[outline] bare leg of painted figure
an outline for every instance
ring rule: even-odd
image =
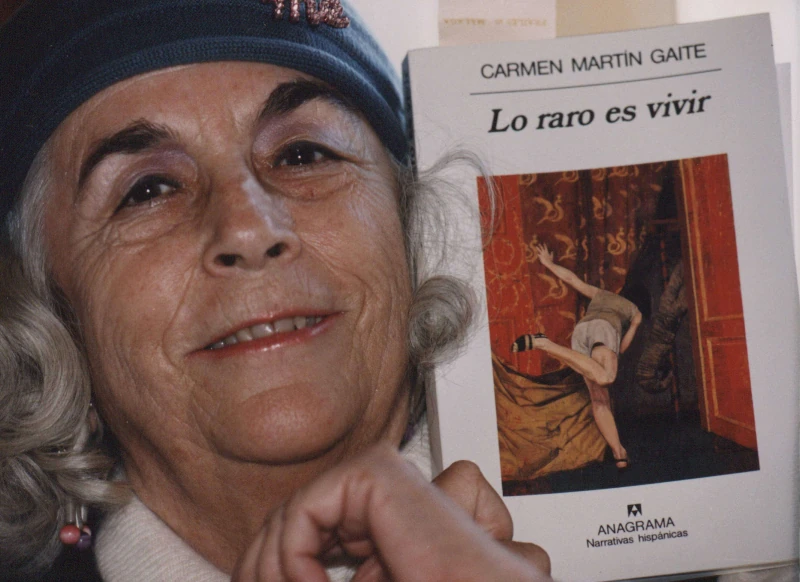
[[[611,449],[618,468],[623,469],[627,467],[628,463],[626,450],[621,444],[615,420],[612,413],[608,387],[615,380],[617,372],[617,356],[614,351],[604,346],[598,346],[593,349],[591,357],[557,344],[546,338],[534,338],[533,347],[541,350],[558,359],[583,376],[589,390],[593,410],[594,418],[599,430]]]
[[[512,347],[512,351],[522,351],[526,349],[540,349],[559,360],[583,376],[589,390],[595,421],[602,435],[611,449],[619,469],[628,468],[627,450],[621,445],[616,424],[611,409],[608,388],[616,379],[618,356],[614,351],[602,345],[595,347],[589,356],[553,342],[547,338],[528,335],[523,345],[518,345],[516,340]],[[544,243],[536,246],[538,258],[542,265],[575,290],[590,299],[594,298],[600,289],[585,282],[574,273],[565,267],[555,264],[552,252]],[[637,311],[620,343],[619,349],[622,354],[627,350],[642,320],[641,314]]]

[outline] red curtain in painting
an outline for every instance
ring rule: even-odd
[[[496,212],[491,236],[486,236],[484,256],[492,347],[496,355],[522,373],[537,375],[562,368],[560,363],[538,351],[512,354],[509,347],[515,338],[525,333],[542,332],[559,344],[569,345],[574,326],[583,314],[587,302],[543,267],[536,258],[536,244],[545,244],[553,251],[556,262],[572,270],[590,284],[615,292],[621,291],[634,256],[644,240],[647,221],[654,215],[664,182],[670,172],[669,163],[660,163],[580,171],[494,177],[502,201]],[[480,179],[479,187],[483,216],[488,215],[485,183]]]

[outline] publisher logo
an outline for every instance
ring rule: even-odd
[[[641,502],[627,505],[628,520],[624,521],[600,524],[594,537],[586,538],[587,548],[597,548],[674,540],[680,538],[688,538],[689,534],[688,529],[678,529],[673,518],[669,516],[644,518]]]
[[[642,503],[627,505],[628,520],[623,522],[599,524],[596,535],[586,539],[587,548],[597,548],[664,541],[689,537],[688,529],[678,530],[673,517],[651,517],[647,519],[643,518]]]

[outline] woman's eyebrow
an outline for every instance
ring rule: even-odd
[[[82,187],[94,169],[108,156],[118,153],[136,153],[152,147],[171,136],[168,129],[140,119],[110,136],[100,140],[91,148],[91,152],[81,166],[79,175],[78,188]],[[303,79],[299,79],[278,85],[272,92],[260,112],[259,119],[265,119],[280,114],[285,114],[298,108],[307,102],[316,99],[324,99],[350,112],[357,111],[342,94],[321,83]]]
[[[260,121],[276,115],[288,113],[308,102],[315,99],[324,99],[354,114],[357,110],[342,94],[322,83],[304,79],[299,79],[281,84],[274,89],[265,103],[258,117]]]
[[[152,147],[171,136],[170,132],[165,128],[146,121],[140,120],[109,136],[100,140],[92,146],[90,153],[81,166],[79,175],[78,188],[80,189],[91,173],[100,163],[104,158],[117,153],[136,153]]]

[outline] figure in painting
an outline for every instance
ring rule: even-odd
[[[516,339],[511,349],[514,353],[538,348],[556,358],[580,374],[584,379],[589,390],[594,418],[601,433],[611,449],[617,468],[624,471],[630,463],[626,449],[622,446],[612,411],[608,388],[614,381],[617,375],[618,357],[628,349],[642,320],[642,314],[635,304],[621,296],[586,283],[570,270],[554,263],[553,254],[546,245],[537,245],[537,252],[540,263],[576,291],[591,300],[583,318],[577,324],[572,334],[571,349],[555,343],[541,333],[524,335]]]

